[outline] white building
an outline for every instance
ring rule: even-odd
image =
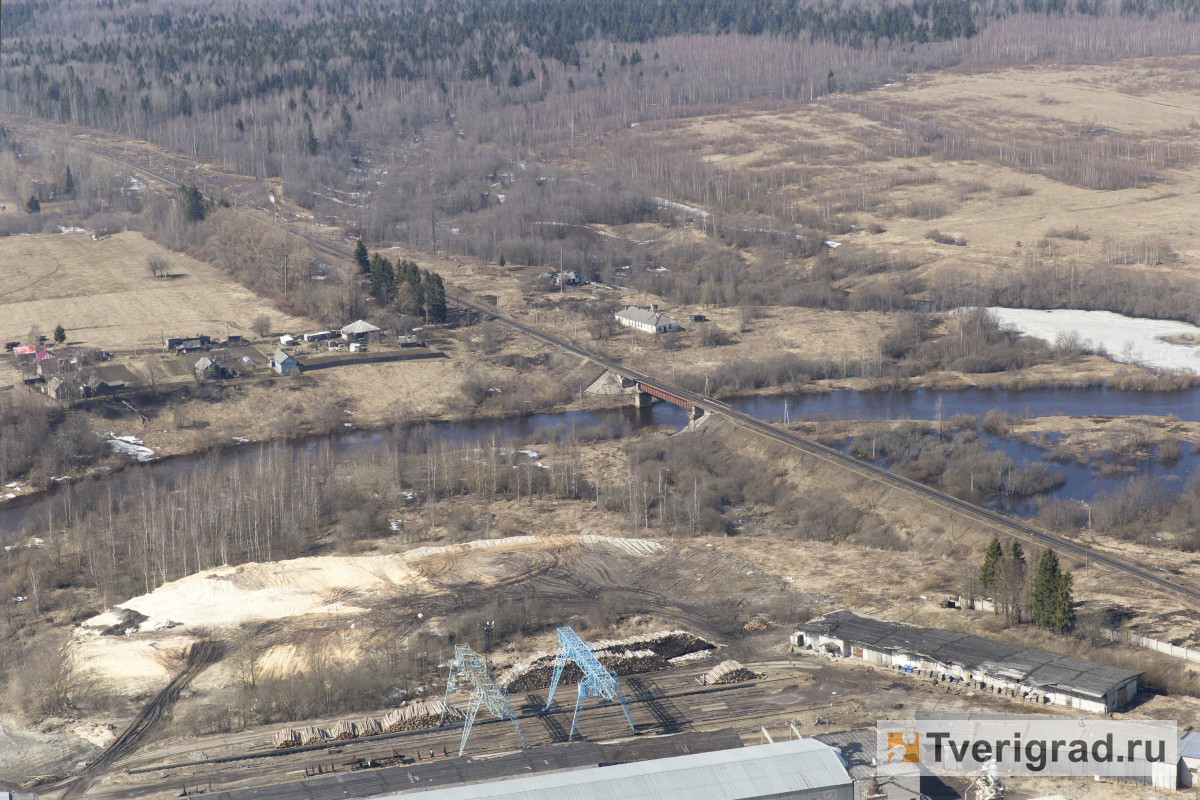
[[[643,309],[631,306],[615,314],[615,318],[621,325],[634,328],[643,332],[659,334],[677,330],[679,326],[677,321],[663,313],[658,311],[657,306],[653,306],[649,309]]]
[[[835,748],[812,739],[802,739],[644,761],[557,772],[385,796],[384,800],[414,797],[423,800],[559,800],[563,798],[586,798],[590,800],[831,800],[854,800],[854,786]]]
[[[1098,714],[1121,709],[1135,698],[1141,673],[1099,664],[1030,647],[1015,645],[954,631],[918,627],[864,617],[846,609],[819,616],[801,626],[792,638],[792,645],[839,657],[851,658],[939,681],[961,682],[980,692],[990,692],[1031,702],[1060,705]]]

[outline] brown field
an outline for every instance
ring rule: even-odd
[[[1195,100],[1197,58],[1136,60],[1101,66],[1019,68],[976,74],[950,72],[916,77],[905,83],[857,95],[831,97],[788,112],[739,113],[699,118],[656,131],[643,128],[637,134],[669,149],[687,148],[709,165],[782,181],[785,200],[819,201],[833,211],[851,214],[864,229],[873,221],[888,229],[878,235],[861,231],[838,237],[841,242],[858,242],[918,261],[921,274],[930,275],[945,267],[969,267],[984,275],[1023,267],[1029,252],[1040,251],[1053,268],[1103,262],[1105,242],[1146,237],[1167,242],[1178,257],[1174,264],[1153,267],[1157,272],[1192,276],[1200,262],[1200,232],[1192,222],[1200,196],[1200,131]],[[1146,162],[1161,179],[1146,186],[1110,190],[1085,187],[1099,180],[1092,174],[1054,171],[1065,165],[1034,162],[1018,170],[1006,164],[1002,144],[1071,147],[1075,144],[1126,135],[1145,148],[1139,160],[1114,157],[1113,164]],[[924,237],[932,228],[967,239],[966,247],[941,245]],[[1068,230],[1078,226],[1087,240],[1052,238],[1048,246],[1038,244],[1051,229]],[[930,205],[925,219],[911,216],[914,203]]]
[[[252,321],[258,314],[269,314],[276,328],[304,328],[315,323],[280,313],[248,290],[222,276],[214,267],[160,247],[138,233],[127,232],[93,242],[89,234],[46,234],[0,238],[0,260],[5,280],[0,292],[0,334],[6,341],[25,338],[33,325],[48,336],[59,323],[66,329],[69,343],[104,348],[114,352],[162,348],[162,336],[198,333],[221,336],[233,333],[248,334]],[[152,254],[167,259],[172,277],[155,279],[145,265]]]

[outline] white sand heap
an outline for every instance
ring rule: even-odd
[[[126,626],[134,633],[181,627],[233,627],[249,621],[270,620],[314,614],[345,615],[364,613],[365,609],[354,604],[353,595],[389,594],[400,588],[421,590],[432,588],[418,566],[427,559],[466,555],[476,550],[558,547],[575,544],[612,546],[632,555],[645,556],[663,551],[662,544],[648,540],[629,540],[616,537],[588,535],[579,537],[557,536],[519,536],[477,541],[457,545],[419,547],[399,555],[342,557],[334,556],[301,558],[278,562],[254,563],[213,568],[165,584],[146,595],[135,597],[83,623],[84,628],[107,629],[124,622],[123,610],[135,611],[147,619]]]
[[[471,555],[493,552],[583,547],[615,548],[628,555],[649,556],[664,550],[657,542],[597,535],[575,536],[512,536],[447,546],[418,547],[402,554],[378,556],[322,556],[208,569],[168,583],[85,621],[77,630],[72,657],[79,664],[131,691],[148,691],[164,684],[179,667],[178,655],[201,631],[310,616],[356,616],[366,612],[369,601],[444,589],[428,576],[441,573],[423,562],[433,559],[461,562],[462,571],[472,571]],[[269,673],[286,673],[302,667],[304,659],[293,648],[265,653],[263,667]],[[338,645],[348,657],[356,652],[352,641]],[[491,576],[497,579],[514,577],[507,574]]]

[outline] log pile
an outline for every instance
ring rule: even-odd
[[[384,732],[391,733],[435,727],[441,723],[444,715],[447,720],[457,721],[463,718],[462,714],[439,698],[419,700],[408,703],[388,713],[381,722]]]
[[[308,726],[300,729],[300,743],[303,745],[319,744],[329,740],[328,732],[321,728],[313,726]]]
[[[667,659],[651,650],[628,650],[620,652],[610,650],[598,654],[598,660],[606,667],[618,674],[636,674],[664,669],[668,667]]]
[[[330,736],[335,740],[347,740],[357,738],[359,735],[356,722],[347,720],[339,720],[330,730]]]
[[[300,745],[300,731],[290,728],[285,728],[273,734],[273,746],[278,749],[294,747]]]
[[[743,666],[737,661],[730,659],[720,663],[702,677],[702,683],[706,685],[727,684],[757,679],[757,674]]]
[[[388,713],[382,720],[366,717],[355,720],[339,720],[327,731],[319,727],[285,728],[274,733],[272,737],[273,746],[277,749],[289,748],[337,740],[342,741],[388,733],[435,727],[442,722],[443,712],[447,711],[446,720],[459,721],[463,719],[463,714],[452,706],[447,706],[443,699],[427,699],[408,703]]]
[[[354,723],[356,735],[358,737],[374,736],[383,732],[381,724],[379,720],[374,718],[366,717],[358,720]]]
[[[714,650],[715,645],[689,632],[676,630],[642,634],[621,639],[603,640],[592,643],[592,648],[599,661],[619,675],[635,674],[668,668],[670,659],[689,654]],[[511,692],[522,692],[548,688],[552,679],[555,653],[540,652],[499,672],[497,683]],[[564,668],[560,683],[568,685],[578,684],[583,675],[573,661]]]

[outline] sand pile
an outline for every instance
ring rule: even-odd
[[[650,556],[664,549],[655,541],[595,535],[581,536],[516,536],[445,546],[423,546],[401,554],[373,556],[322,556],[208,569],[161,586],[147,594],[134,597],[82,623],[77,630],[73,659],[126,690],[146,691],[162,686],[179,667],[177,656],[200,632],[266,621],[281,621],[314,615],[355,617],[381,599],[446,589],[426,576],[439,574],[439,562],[457,562],[460,571],[479,574],[485,565],[473,562],[484,558],[490,578],[509,579],[526,567],[520,562],[495,561],[495,554],[581,547],[615,548],[630,555]],[[293,646],[280,646],[266,653],[262,665],[265,674],[284,675],[307,668],[307,654]],[[347,658],[357,657],[357,650],[348,642],[327,642]],[[624,646],[621,650],[639,650],[639,646]]]

